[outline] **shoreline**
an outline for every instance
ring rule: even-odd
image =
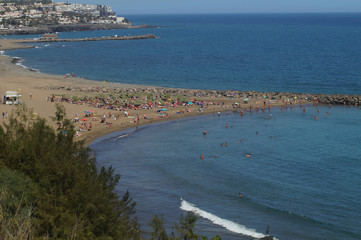
[[[287,103],[286,98],[298,105],[302,100],[304,104],[312,103],[316,96],[319,103],[332,104],[361,104],[361,96],[337,94],[338,95],[286,93],[270,92],[238,91],[232,90],[224,91],[192,89],[168,88],[135,84],[105,83],[94,80],[87,80],[75,77],[67,78],[63,76],[41,73],[15,64],[15,58],[8,56],[0,56],[0,90],[1,94],[8,90],[20,90],[22,97],[22,102],[40,116],[47,119],[54,128],[56,124],[49,119],[55,112],[55,103],[59,102],[64,105],[68,118],[79,116],[85,111],[93,111],[98,113],[97,117],[104,115],[111,116],[106,118],[110,125],[101,124],[99,120],[92,122],[93,118],[87,118],[93,125],[90,131],[82,132],[80,137],[74,139],[83,141],[87,147],[96,139],[110,133],[148,124],[182,118],[233,110],[238,111],[245,108],[249,111],[252,107],[261,111],[262,105],[266,108],[279,107]],[[87,105],[87,103],[70,103],[63,100],[66,95],[66,99],[84,96],[107,95],[126,94],[132,102],[132,96],[158,95],[163,97],[168,96],[173,99],[181,97],[192,99],[204,103],[206,107],[200,107],[200,105],[171,105],[155,106],[150,109],[139,109],[111,110]],[[36,46],[20,44],[22,39],[11,40],[5,39],[0,39],[0,51],[13,50],[23,48],[32,48]],[[0,112],[11,112],[14,106],[0,104]],[[163,107],[167,108],[166,116],[160,116],[156,111]],[[45,99],[52,95],[57,96],[57,101],[50,102]],[[122,117],[126,110],[131,117]],[[246,98],[250,100],[246,103],[242,100]],[[114,116],[122,115],[115,120]],[[141,117],[147,115],[147,119]],[[0,118],[0,122],[5,121]]]

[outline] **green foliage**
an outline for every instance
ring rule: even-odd
[[[166,230],[163,223],[163,219],[159,218],[158,216],[154,216],[150,225],[154,231],[151,232],[151,236],[150,240],[201,240],[206,240],[209,238],[194,233],[193,229],[198,218],[193,212],[188,212],[186,216],[181,215],[179,224],[174,225],[176,232],[172,232],[171,234],[167,234]],[[214,236],[211,240],[221,240],[220,236]]]
[[[148,100],[152,100],[153,98],[153,94],[151,93],[147,93],[146,95]]]
[[[7,209],[8,212],[14,215],[16,211],[22,210],[24,207],[24,212],[28,212],[28,208],[32,205],[34,198],[33,194],[36,190],[35,187],[30,178],[27,177],[23,174],[19,172],[10,170],[10,169],[4,167],[0,167],[0,193],[3,193],[4,195],[2,198],[0,203],[2,207]],[[18,203],[22,202],[20,209]]]
[[[153,231],[151,234],[151,240],[168,240],[170,239],[167,234],[163,223],[163,219],[161,219],[157,216],[154,216],[151,223],[149,225],[152,227]]]
[[[79,99],[79,97],[78,96],[74,96],[72,97],[73,101],[77,102]]]
[[[114,188],[119,180],[120,176],[115,174],[112,168],[101,168],[98,173],[95,163],[95,159],[90,156],[90,149],[84,147],[82,142],[75,142],[73,138],[74,134],[74,128],[70,120],[65,117],[65,108],[58,104],[54,120],[60,123],[62,127],[56,132],[42,119],[35,121],[30,121],[31,111],[23,107],[19,107],[16,112],[10,116],[8,125],[0,126],[0,166],[22,173],[35,184],[37,191],[33,191],[33,199],[32,220],[34,239],[42,238],[46,236],[51,239],[140,239],[140,233],[137,219],[133,217],[135,204],[126,192],[121,198],[115,193]]]
[[[99,94],[95,97],[100,98],[105,98],[105,94],[101,93],[102,94]]]
[[[23,174],[0,166],[0,239],[30,239],[32,236],[31,213],[32,211],[33,195],[36,190],[30,179]]]
[[[171,97],[170,93],[165,93],[162,98],[165,100],[168,100],[170,97],[171,99]]]
[[[193,212],[188,212],[186,216],[184,217],[182,214],[179,225],[180,226],[176,225],[176,229],[180,236],[179,238],[182,239],[198,239],[198,237],[193,231],[194,225],[198,218]]]
[[[181,95],[177,95],[176,98],[177,99],[179,100],[177,101],[184,102],[188,102],[189,101],[189,97]]]
[[[121,197],[115,192],[115,188],[119,181],[120,176],[114,173],[113,167],[97,169],[89,148],[84,147],[82,142],[74,142],[74,128],[71,122],[65,115],[65,108],[57,103],[54,119],[59,124],[59,128],[56,132],[41,118],[35,121],[30,120],[32,111],[23,106],[19,106],[10,116],[8,123],[0,127],[0,239],[82,239],[141,239],[138,221],[134,216],[136,203],[131,199],[128,190]],[[179,223],[174,226],[175,232],[167,234],[162,220],[155,216],[151,224],[153,230],[150,239],[169,240],[183,240],[208,239],[194,233],[193,229],[198,217],[190,212],[186,216],[182,216]],[[213,240],[221,240],[216,235]]]

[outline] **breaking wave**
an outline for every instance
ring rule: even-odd
[[[261,233],[260,233],[253,229],[248,228],[240,224],[231,221],[226,219],[223,219],[211,213],[205,211],[198,208],[194,205],[186,201],[181,198],[181,204],[180,209],[181,209],[185,211],[193,212],[201,217],[209,220],[213,223],[217,225],[221,226],[232,232],[259,239],[259,238],[263,238],[267,236]]]

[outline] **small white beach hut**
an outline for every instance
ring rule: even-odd
[[[20,103],[20,99],[21,95],[16,91],[6,91],[3,97],[3,104],[12,105],[18,104]]]

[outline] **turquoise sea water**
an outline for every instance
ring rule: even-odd
[[[137,205],[137,213],[143,228],[149,230],[147,224],[155,213],[163,215],[169,226],[179,219],[179,215],[186,210],[197,212],[202,217],[198,222],[197,231],[209,236],[219,234],[225,239],[246,239],[263,236],[269,224],[271,234],[280,239],[361,239],[361,203],[361,150],[359,146],[361,138],[361,110],[355,107],[331,106],[308,106],[305,113],[299,108],[281,112],[278,108],[265,113],[247,113],[242,119],[236,111],[223,114],[220,118],[212,115],[142,127],[137,132],[133,129],[100,138],[91,145],[97,155],[98,165],[113,165],[122,176],[119,191],[129,189]],[[128,16],[136,24],[155,24],[162,28],[61,33],[59,37],[66,38],[153,33],[161,38],[152,40],[103,42],[38,44],[36,49],[9,51],[4,54],[21,57],[24,65],[45,72],[59,74],[73,73],[92,79],[118,82],[189,88],[328,93],[361,94],[361,88],[361,40],[361,14],[275,14],[263,15],[252,14],[248,15],[174,15]],[[207,137],[201,134],[207,128]],[[227,141],[228,147],[220,146]],[[250,158],[244,157],[248,153],[252,154]],[[317,122],[311,115],[319,117]],[[200,161],[201,153],[206,157]],[[243,198],[237,198],[241,191]],[[226,124],[233,127],[225,128]]]

